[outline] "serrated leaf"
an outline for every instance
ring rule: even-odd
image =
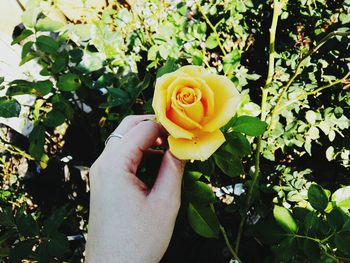
[[[326,194],[326,193],[322,187],[316,184],[313,184],[309,187],[308,192],[308,200],[312,207],[317,210],[320,211],[324,211],[328,204],[328,198]]]
[[[191,226],[196,233],[204,237],[211,238],[218,238],[219,230],[219,223],[215,213],[211,207],[209,206],[204,206],[196,205],[189,203],[189,205],[187,211],[188,219]]]
[[[296,222],[293,217],[289,210],[283,207],[275,205],[274,207],[273,214],[276,221],[282,229],[289,233],[297,233],[298,229]]]
[[[4,97],[0,97],[0,117],[6,118],[17,117],[19,116],[21,110],[21,106],[18,102],[18,101],[13,98]]]
[[[262,135],[265,131],[267,127],[267,123],[262,121],[258,118],[257,117],[247,116],[244,115],[239,117],[238,118],[232,127],[234,131],[243,133],[247,135],[253,136],[257,136]]]

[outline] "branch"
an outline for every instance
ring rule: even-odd
[[[278,98],[271,115],[271,120],[269,125],[268,130],[271,130],[275,118],[277,113],[277,110],[282,101],[284,95],[293,82],[295,78],[300,74],[299,70],[301,69],[302,65],[306,58],[307,58],[316,52],[322,45],[335,36],[350,36],[350,31],[346,32],[343,32],[335,31],[330,33],[323,38],[317,43],[315,47],[311,49],[308,53],[303,56],[297,65],[296,69],[294,73],[287,83],[283,88]]]
[[[331,87],[332,87],[342,82],[348,78],[349,76],[350,78],[350,70],[345,76],[340,79],[339,79],[321,87],[315,90],[307,92],[304,93],[299,95],[295,98],[287,101],[286,104],[280,107],[276,110],[276,114],[278,114],[279,113],[290,105],[300,100],[301,99],[310,95],[313,95]]]
[[[270,30],[269,53],[268,70],[267,79],[264,87],[262,90],[261,115],[261,120],[265,121],[266,117],[266,107],[268,92],[268,87],[271,85],[275,69],[275,56],[276,54],[275,49],[275,45],[276,31],[278,23],[278,19],[285,2],[283,1],[273,0],[273,15]],[[258,181],[260,174],[260,156],[262,136],[257,137],[257,143],[255,153],[255,169],[251,185],[247,194],[246,209],[247,210],[249,209],[254,192],[255,186]],[[236,241],[235,252],[238,253],[240,244],[241,237],[243,232],[244,225],[246,218],[246,210],[241,219],[239,227],[237,234]]]
[[[225,55],[227,54],[222,44],[218,33],[216,29],[217,25],[221,23],[222,21],[221,19],[216,26],[213,25],[207,16],[204,12],[203,8],[202,7],[199,2],[196,1],[196,4],[198,9],[204,18],[206,22],[210,27],[213,31],[214,33],[219,46],[224,56]]]

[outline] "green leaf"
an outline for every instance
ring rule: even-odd
[[[32,249],[34,245],[36,242],[36,240],[30,239],[22,241],[21,241],[15,245],[15,246],[10,252],[9,259],[9,263],[17,263],[21,262],[21,260],[26,258],[32,251]]]
[[[240,158],[238,156],[228,152],[221,150],[219,150],[213,155],[215,163],[220,168],[222,172],[231,177],[236,177],[240,175],[242,173],[243,169],[242,162]]]
[[[344,211],[338,207],[334,207],[331,212],[327,214],[327,222],[331,228],[335,229],[336,230],[340,230],[348,217]]]
[[[34,219],[30,214],[25,214],[23,211],[19,210],[19,211],[16,215],[15,221],[17,226],[17,228],[21,235],[25,236],[26,237],[34,237],[38,235],[39,235],[39,227],[37,223]]]
[[[51,92],[51,91],[53,88],[53,83],[49,80],[45,80],[43,81],[39,81],[34,84],[35,86],[35,90],[39,92],[40,93],[36,95],[44,96]]]
[[[345,186],[335,191],[332,195],[331,200],[339,207],[346,211],[349,209],[350,209],[350,186]]]
[[[62,22],[56,21],[53,20],[48,17],[45,17],[45,18],[38,20],[35,26],[35,29],[38,31],[42,31],[55,32],[60,30],[64,25]]]
[[[41,11],[40,8],[39,8],[33,6],[25,10],[22,14],[22,21],[26,28],[34,28],[35,25],[38,17]]]
[[[257,117],[247,116],[243,115],[243,116],[238,117],[237,121],[235,122],[233,127],[232,128],[234,131],[243,133],[247,135],[254,136],[258,136],[263,134],[267,127],[267,123],[262,121],[258,118]]]
[[[81,80],[80,80],[78,75],[71,73],[67,73],[67,74],[60,76],[57,83],[57,86],[60,90],[65,91],[74,91],[80,88],[81,84]]]
[[[40,161],[41,158],[44,153],[45,132],[45,129],[43,125],[39,124],[35,126],[34,127],[29,137],[29,141],[30,143],[29,148],[29,152],[31,156],[35,158],[35,160]]]
[[[59,48],[59,44],[53,39],[50,37],[42,35],[43,36],[39,36],[36,41],[37,48],[42,51],[51,54],[56,54]]]
[[[58,232],[54,233],[52,233],[50,238],[51,242],[50,241],[49,251],[51,255],[56,256],[61,256],[68,252],[69,250],[69,245],[67,237],[63,234]]]
[[[308,198],[309,202],[313,208],[319,211],[324,211],[328,204],[328,198],[326,194],[326,193],[322,187],[316,184],[313,184],[309,187],[308,192]]]
[[[4,77],[0,77],[0,85],[4,82],[5,78]]]
[[[31,82],[24,80],[15,80],[9,83],[9,85],[10,85],[6,93],[6,95],[11,96],[27,94],[32,94],[34,84]]]
[[[19,116],[21,110],[21,106],[18,102],[18,101],[13,98],[4,97],[0,97],[0,117],[6,118],[17,117]]]
[[[32,47],[34,43],[33,41],[29,41],[25,43],[22,48],[21,57],[23,60],[26,57],[31,50]]]
[[[212,34],[207,38],[206,43],[206,47],[209,49],[213,49],[217,47],[218,45],[218,43],[215,35],[213,34]]]
[[[226,133],[225,135],[226,141],[222,147],[223,150],[227,152],[231,153],[234,155],[238,155],[239,157],[243,157],[248,155],[251,153],[251,149],[250,144],[246,137],[240,133],[234,132],[230,132],[232,133]]]
[[[35,251],[36,256],[39,262],[50,262],[51,254],[50,256],[49,249],[49,245],[50,241],[49,240],[45,240],[41,242]]]
[[[190,202],[187,211],[188,219],[191,226],[196,233],[204,237],[211,238],[218,238],[219,230],[219,223],[215,213],[211,207],[209,206],[205,206],[195,205],[191,203]]]
[[[298,231],[298,227],[292,215],[289,210],[283,207],[275,205],[274,207],[273,214],[276,221],[281,228],[285,231],[289,233],[295,233]]]
[[[18,234],[16,230],[13,228],[6,231],[2,231],[0,237],[0,247],[3,246],[3,245],[6,241],[10,239],[14,239],[16,238]]]
[[[348,231],[343,231],[336,233],[334,240],[337,248],[343,252],[344,253],[348,255],[350,255],[350,230],[346,230]]]
[[[28,37],[34,33],[31,30],[27,29],[25,29],[21,34],[12,41],[11,45],[12,45],[16,44],[20,42]]]
[[[10,226],[14,225],[14,221],[12,213],[11,207],[6,207],[2,209],[2,212],[0,212],[0,226]]]
[[[44,225],[44,232],[47,236],[51,236],[51,234],[57,232],[58,228],[61,226],[65,219],[67,215],[67,211],[65,207],[61,207],[61,208],[55,210],[50,216],[47,220]]]
[[[169,73],[175,71],[178,67],[175,63],[175,59],[171,58],[169,58],[165,64],[160,68],[158,70],[156,76],[156,78],[158,78],[167,73]]]
[[[297,242],[296,238],[292,237],[285,237],[280,243],[276,245],[271,248],[272,250],[275,254],[276,260],[275,262],[289,262],[289,258],[290,260],[295,254],[296,249],[297,251]]]
[[[239,65],[241,56],[240,53],[239,48],[238,50],[237,48],[232,51],[224,56],[223,61],[223,69],[226,75],[232,75],[237,66]]]
[[[49,127],[54,128],[64,123],[65,119],[65,115],[60,111],[54,108],[54,109],[47,113],[43,123],[44,123],[45,126]]]
[[[67,53],[62,52],[61,54],[60,52],[52,65],[52,72],[55,74],[59,73],[65,69],[68,63],[68,57]]]
[[[196,204],[208,204],[216,202],[216,198],[211,187],[205,183],[200,181],[189,181],[185,184],[184,188],[186,197],[187,197],[190,202]]]

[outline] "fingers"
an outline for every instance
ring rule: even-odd
[[[179,205],[181,194],[181,186],[183,173],[185,165],[185,161],[179,160],[175,157],[168,151],[167,151],[164,156],[162,161],[158,175],[155,183],[150,193],[150,197],[156,197],[162,200],[175,200]]]
[[[122,137],[126,135],[126,133],[139,123],[143,121],[150,120],[154,120],[156,116],[152,115],[129,115],[123,119],[119,125],[119,126],[112,132],[119,135]],[[119,138],[119,136],[115,136],[117,137],[112,137],[106,140],[109,140],[105,142],[108,146],[106,147],[111,147],[110,144],[115,144],[119,142],[122,138]]]
[[[162,129],[160,125],[152,121],[144,121],[139,123],[130,130],[123,138],[117,147],[114,148],[110,147],[110,151],[118,153],[119,157],[127,167],[128,171],[132,173],[136,173],[137,168],[141,161],[144,153],[152,146],[154,145],[157,139],[161,135]]]

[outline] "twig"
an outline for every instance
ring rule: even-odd
[[[350,36],[350,31],[348,32],[343,32],[335,31],[330,33],[323,38],[317,43],[315,47],[311,49],[308,53],[303,56],[297,65],[297,66],[294,73],[289,80],[285,86],[283,87],[281,92],[273,109],[271,116],[271,120],[268,129],[270,131],[273,125],[275,117],[276,119],[277,110],[282,101],[284,95],[293,82],[295,78],[299,75],[300,72],[299,72],[306,58],[307,58],[316,52],[322,45],[335,36]]]
[[[207,16],[204,12],[204,11],[201,5],[196,0],[196,4],[198,8],[198,9],[204,18],[207,23],[210,27],[214,33],[219,46],[224,56],[225,55],[227,54],[222,44],[218,33],[216,29],[216,28],[222,21],[221,19],[216,26],[213,25]]]
[[[242,262],[232,247],[229,240],[226,232],[224,227],[221,225],[219,226],[222,234],[224,238],[226,245],[234,259],[240,263],[242,263]]]
[[[313,95],[324,90],[334,86],[342,82],[348,78],[349,76],[350,78],[350,70],[343,78],[339,79],[321,87],[315,90],[303,93],[299,95],[295,98],[287,101],[286,104],[280,107],[276,110],[276,114],[277,114],[286,108],[290,105],[300,100],[301,99],[310,95]]]

